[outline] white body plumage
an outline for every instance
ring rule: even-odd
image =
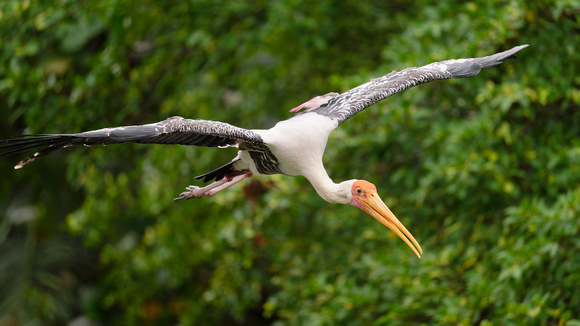
[[[481,69],[498,65],[505,59],[512,58],[514,54],[528,45],[521,45],[506,51],[484,57],[464,59],[448,60],[392,72],[351,89],[341,94],[331,93],[316,97],[292,109],[292,113],[304,110],[266,130],[250,130],[233,126],[224,122],[173,117],[157,123],[101,129],[73,134],[54,134],[32,135],[0,142],[0,157],[19,153],[34,149],[40,150],[14,166],[18,169],[54,151],[77,145],[108,145],[129,142],[147,144],[175,144],[214,147],[238,146],[239,150],[237,157],[226,165],[195,178],[214,182],[206,187],[189,186],[176,200],[210,197],[252,175],[281,173],[291,176],[305,176],[324,200],[333,203],[349,204],[362,209],[399,235],[419,257],[422,252],[417,242],[380,199],[374,185],[364,180],[349,180],[336,184],[328,176],[323,165],[322,159],[329,135],[339,125],[371,105],[408,88],[435,80],[470,77],[478,74]]]

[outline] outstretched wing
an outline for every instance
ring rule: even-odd
[[[394,71],[382,77],[374,79],[337,96],[329,100],[327,104],[308,111],[323,115],[335,120],[340,124],[366,108],[388,97],[412,87],[435,80],[455,78],[461,78],[475,76],[484,68],[491,67],[500,64],[504,59],[514,58],[515,53],[529,45],[525,44],[513,48],[509,50],[485,57],[462,59],[449,60],[433,63],[420,67],[407,68],[399,72]]]
[[[186,119],[176,116],[157,123],[109,128],[72,134],[54,134],[32,135],[0,141],[0,150],[6,150],[0,153],[0,157],[21,153],[32,149],[39,150],[32,156],[27,158],[16,165],[14,169],[18,169],[53,151],[72,146],[81,145],[89,146],[94,145],[108,145],[129,142],[147,144],[175,144],[214,147],[236,146],[241,142],[246,142],[258,146],[263,144],[262,138],[253,131],[233,126],[229,124],[215,121]]]

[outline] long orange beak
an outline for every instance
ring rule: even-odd
[[[363,198],[361,198],[366,212],[391,230],[396,234],[413,250],[416,255],[420,258],[423,253],[421,247],[412,235],[383,202],[376,191],[373,191]]]

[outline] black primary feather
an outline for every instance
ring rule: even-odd
[[[217,121],[185,119],[181,117],[172,117],[160,122],[143,125],[114,127],[72,134],[54,134],[32,135],[0,141],[0,157],[17,154],[31,150],[38,150],[35,154],[23,160],[14,167],[19,169],[45,155],[57,150],[72,146],[83,145],[87,146],[98,145],[108,145],[129,142],[147,144],[174,144],[213,147],[237,146],[241,141],[259,146],[263,144],[262,138],[253,131],[233,126],[229,124]]]
[[[345,92],[329,100],[327,105],[308,111],[323,115],[337,121],[339,125],[366,108],[386,98],[415,86],[436,80],[455,78],[463,78],[477,75],[482,69],[501,64],[506,59],[515,58],[514,54],[529,45],[525,44],[513,48],[509,50],[485,57],[447,60],[433,63],[420,67],[411,67],[398,72],[394,71],[382,77],[376,78],[366,83]],[[298,113],[297,116],[305,113]]]

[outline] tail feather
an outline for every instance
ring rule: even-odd
[[[198,180],[203,179],[202,181],[207,183],[208,182],[213,180],[217,181],[222,179],[229,173],[235,171],[234,166],[233,168],[234,163],[235,163],[241,159],[237,158],[230,162],[214,170],[199,176],[194,177]]]

